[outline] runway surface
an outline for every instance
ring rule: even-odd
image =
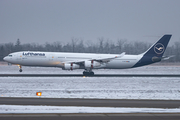
[[[90,77],[180,77],[180,74],[96,74],[92,76],[87,76]],[[84,75],[80,74],[0,74],[0,77],[84,77]]]
[[[17,105],[41,105],[62,106],[81,106],[102,107],[138,107],[142,108],[144,107],[153,108],[179,108],[180,106],[180,100],[135,100],[107,99],[71,99],[51,98],[28,98],[0,97],[0,104]],[[113,120],[120,120],[118,119],[125,120],[175,120],[179,120],[180,118],[180,114],[178,113],[168,113],[164,114],[154,113],[106,113],[97,113],[99,114],[93,113],[81,113],[71,114],[67,113],[67,114],[62,113],[56,114],[58,113],[41,114],[37,113],[39,114],[29,113],[31,114],[0,114],[0,119],[12,120],[25,120],[23,119],[30,120],[57,120],[61,119],[62,120],[72,120],[70,119],[77,120],[81,119],[92,120]]]
[[[78,113],[80,114],[2,114],[0,115],[0,119],[5,120],[178,120],[180,119],[180,115],[179,113],[177,114],[143,114],[139,113],[135,114],[101,114],[84,114]]]
[[[158,108],[179,108],[180,106],[180,100],[130,100],[112,99],[78,99],[54,98],[23,98],[5,97],[0,97],[0,104],[17,105],[44,105],[61,106],[83,106],[100,107],[135,107]]]

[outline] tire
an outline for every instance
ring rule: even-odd
[[[93,76],[94,74],[94,72],[85,72],[84,70],[83,75],[86,76]]]

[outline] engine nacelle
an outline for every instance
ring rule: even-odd
[[[85,61],[84,65],[86,69],[87,68],[94,68],[102,66],[101,65],[101,63],[91,60],[92,61]]]
[[[80,66],[76,64],[70,63],[72,64],[64,64],[64,67],[61,69],[66,70],[71,70],[80,68]]]

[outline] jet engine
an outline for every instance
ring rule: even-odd
[[[72,63],[70,64],[64,64],[64,67],[61,69],[66,70],[71,70],[80,68],[80,66],[76,64]]]
[[[87,68],[94,68],[102,66],[101,65],[101,63],[91,60],[92,61],[85,61],[84,65],[86,69]]]

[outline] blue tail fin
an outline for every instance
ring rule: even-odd
[[[147,51],[143,53],[143,57],[139,60],[140,61],[133,66],[134,67],[136,67],[150,64],[161,61],[161,59],[165,51],[170,39],[172,35],[164,35],[164,36],[150,47]]]
[[[165,35],[153,45],[145,52],[144,56],[150,56],[148,55],[153,56],[162,57],[162,56],[164,53],[168,44],[170,39],[172,35]]]

